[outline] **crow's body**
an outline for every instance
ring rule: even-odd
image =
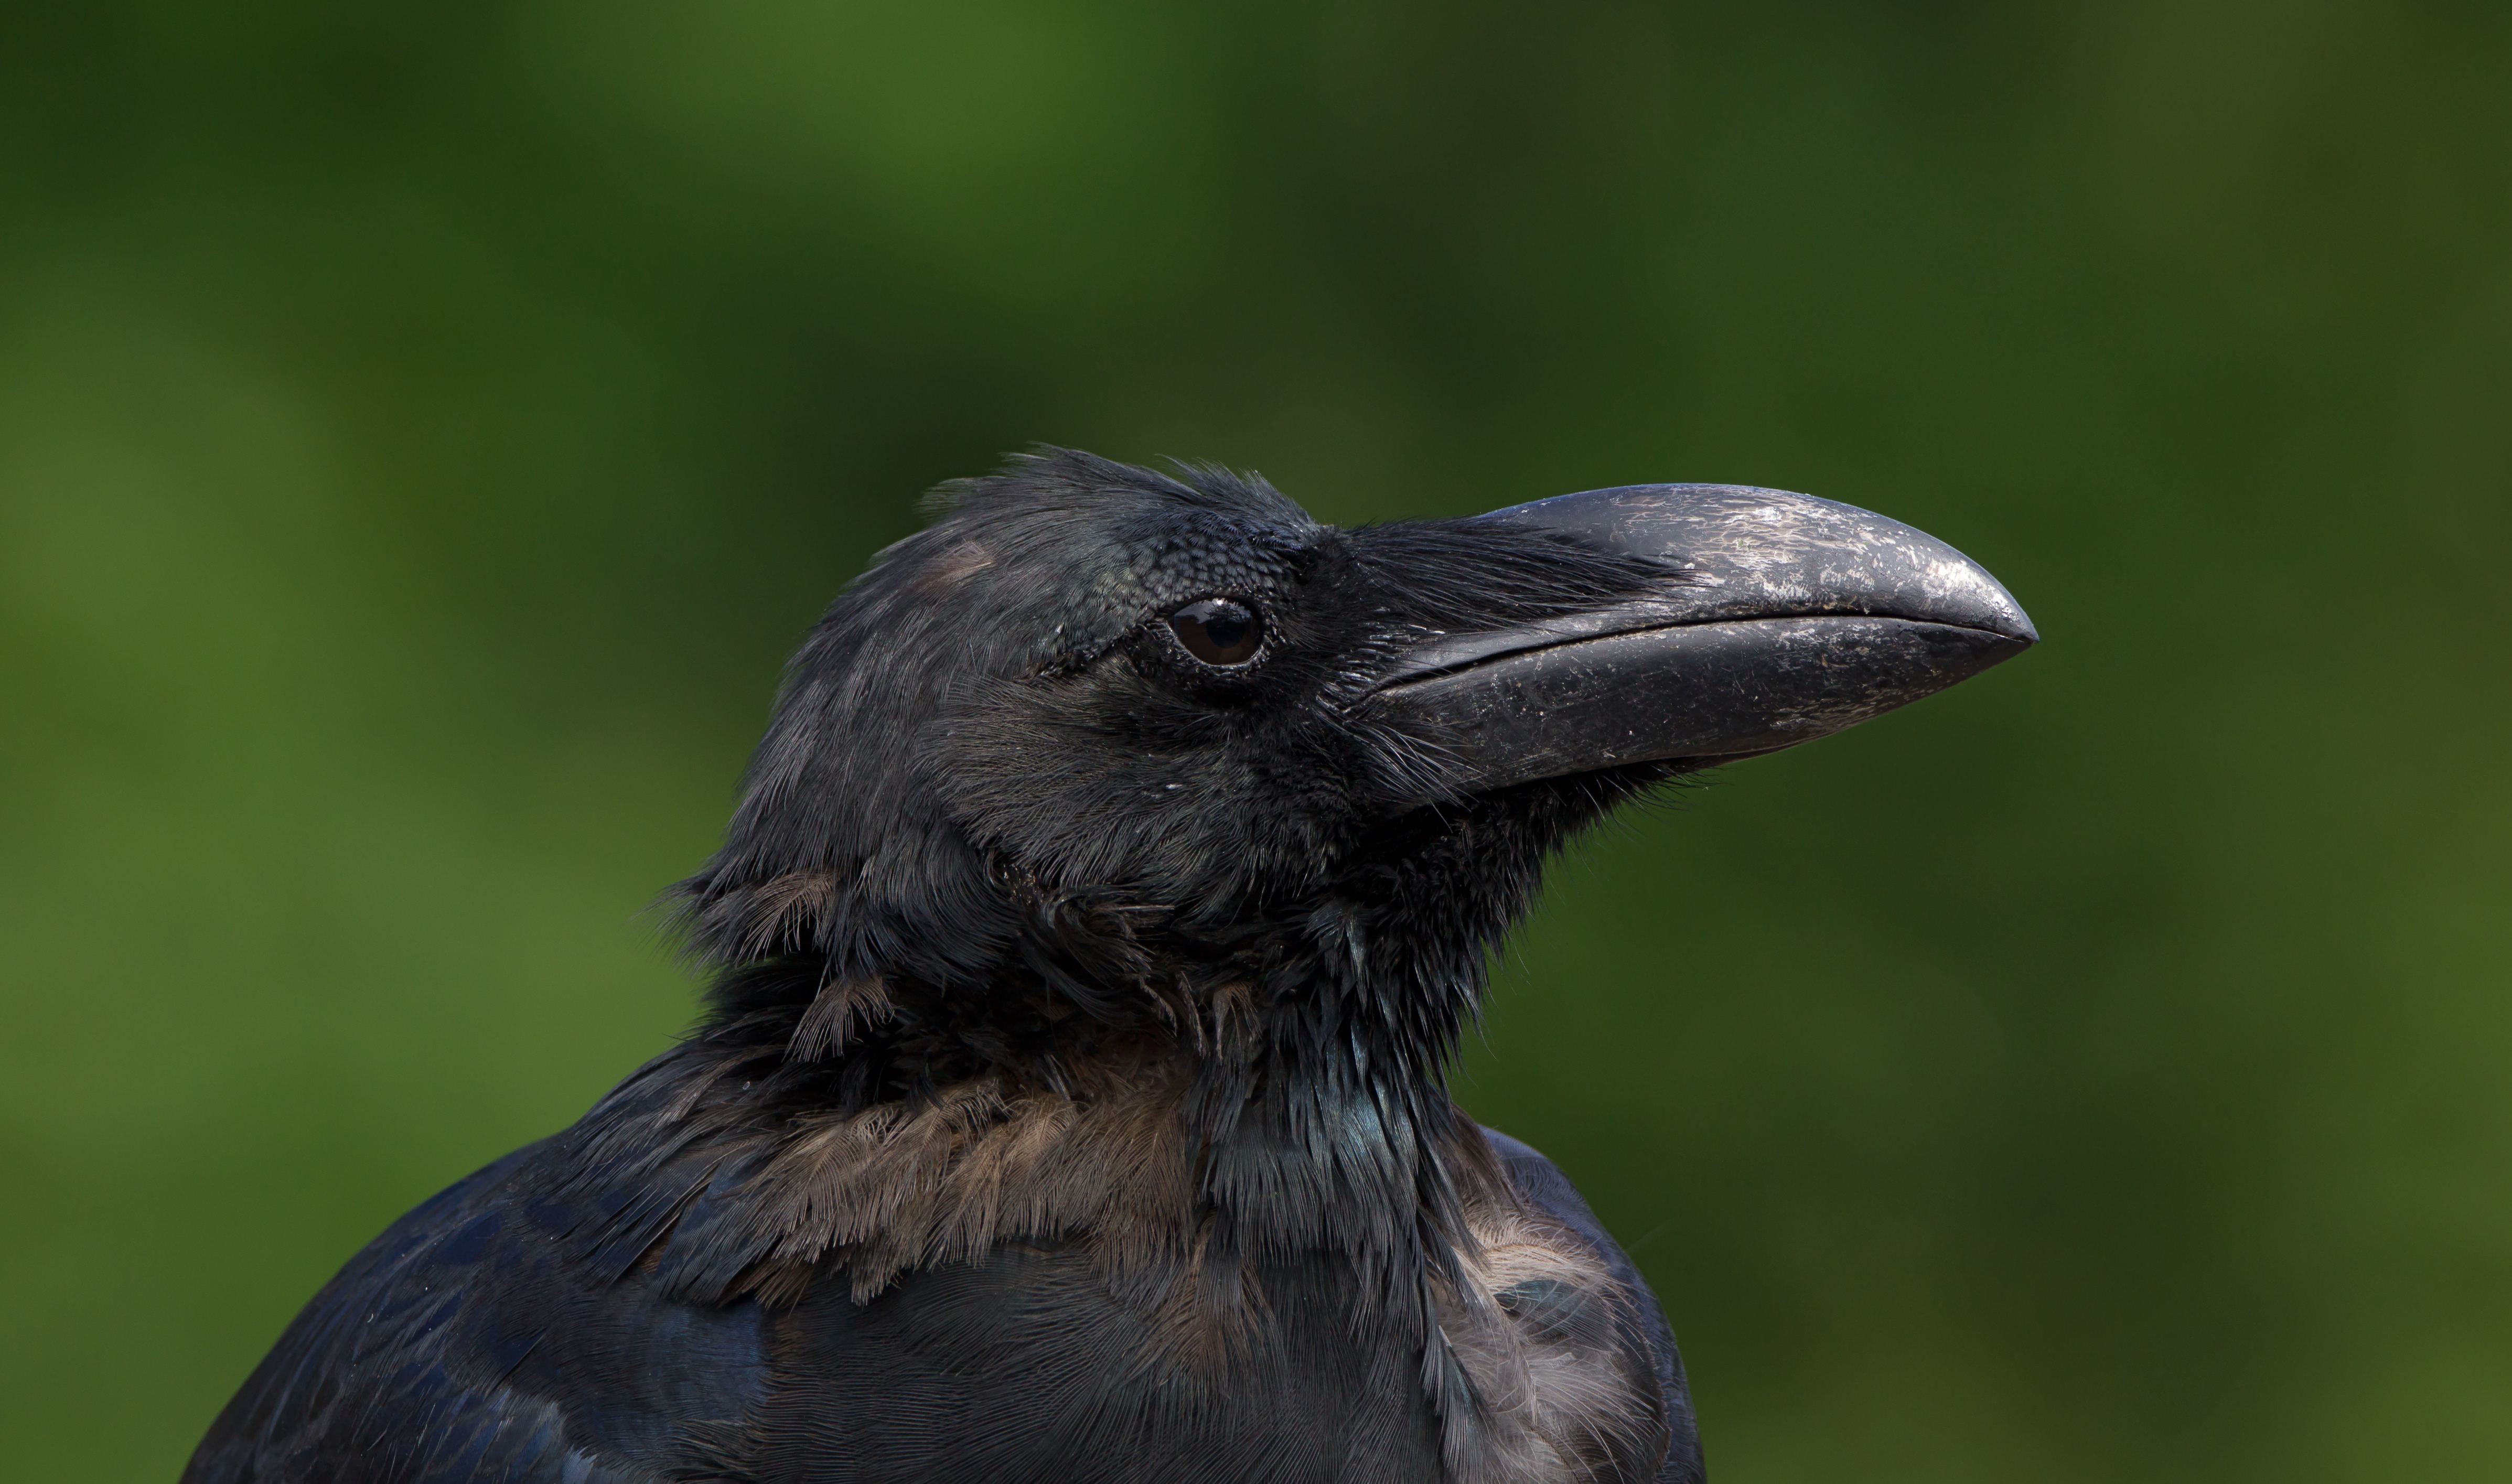
[[[350,1264],[294,1324],[194,1465],[192,1478],[606,1484],[683,1479],[1105,1481],[1143,1484],[1254,1480],[1441,1481],[1441,1436],[1412,1367],[1371,1350],[1346,1322],[1362,1295],[1309,1289],[1261,1345],[1223,1367],[1145,1354],[1144,1337],[1165,1318],[1107,1280],[1081,1244],[1028,1245],[909,1274],[867,1307],[831,1282],[789,1305],[687,1303],[643,1264],[619,1273],[582,1240],[605,1224],[597,1202],[564,1199],[571,1154],[565,1135],[508,1156],[412,1212]],[[1670,1332],[1629,1265],[1548,1160],[1497,1135],[1526,1199],[1573,1234],[1618,1287],[1591,1301],[1537,1281],[1511,1300],[1551,1331],[1594,1323],[1648,1371],[1678,1446],[1654,1478],[1700,1477],[1683,1382]],[[1635,1434],[1625,1451],[1664,1456],[1668,1428]]]
[[[1617,801],[1705,759],[1785,746],[1952,681],[2030,638],[2021,618],[1949,610],[1938,557],[1924,596],[1849,605],[1738,598],[1712,561],[1595,536],[1596,503],[1349,532],[1318,526],[1261,484],[1201,470],[1177,480],[1055,450],[963,488],[948,516],[877,560],[798,654],[724,850],[681,890],[693,941],[720,969],[707,1020],[567,1131],[488,1167],[404,1217],[309,1304],[210,1433],[190,1482],[1096,1481],[1696,1481],[1703,1476],[1683,1372],[1658,1303],[1557,1169],[1454,1108],[1439,1071],[1479,993],[1486,953],[1523,910],[1550,848]],[[1662,722],[1692,741],[1635,744],[1626,717],[1691,674],[1738,695],[1737,655],[1796,690]],[[1701,524],[1727,494],[1696,491],[1611,519]]]

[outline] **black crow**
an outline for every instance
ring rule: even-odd
[[[829,609],[793,661],[721,851],[677,891],[688,941],[715,972],[703,1022],[564,1132],[497,1161],[419,1206],[351,1261],[298,1316],[207,1435],[187,1481],[1699,1481],[1703,1472],[1684,1375],[1658,1302],[1557,1168],[1455,1107],[1441,1075],[1500,942],[1565,836],[1669,776],[1815,738],[1954,683],[2034,643],[2028,620],[1991,577],[1947,546],[1881,517],[1799,494],[1721,486],[1644,486],[1569,495],[1478,517],[1344,529],[1318,524],[1258,478],[1186,467],[1176,477],[1049,449],[946,489],[934,524],[884,551]]]

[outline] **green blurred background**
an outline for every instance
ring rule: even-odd
[[[1954,541],[2007,581],[2049,639],[2021,663],[1844,737],[1737,768],[1581,847],[1509,962],[1462,1087],[1471,1108],[1556,1155],[1643,1262],[1682,1335],[1720,1481],[2493,1481],[2512,1475],[2512,806],[2502,595],[2512,513],[2512,8],[2343,0],[1882,4],[659,4],[104,0],[0,12],[0,1477],[163,1480],[299,1303],[391,1217],[466,1170],[566,1122],[687,1020],[693,996],[645,909],[710,849],[787,646],[931,486],[1035,440],[1257,466],[1328,520],[1468,512],[1585,487],[1671,479],[1775,484],[1874,507]]]

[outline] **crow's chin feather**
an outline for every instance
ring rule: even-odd
[[[1473,1250],[1469,1215],[1501,1199],[1485,1143],[1447,1096],[1442,1070],[1480,996],[1489,948],[1529,904],[1547,855],[1577,828],[1648,786],[1664,769],[1639,768],[1536,786],[1386,821],[1358,837],[1334,888],[1271,904],[1275,915],[1216,932],[1191,930],[1174,911],[1112,897],[1057,895],[999,860],[988,869],[1021,910],[999,957],[982,974],[935,981],[899,966],[845,978],[819,954],[762,958],[721,973],[709,1016],[687,1043],[633,1077],[585,1121],[588,1179],[679,1189],[621,1216],[614,1250],[657,1263],[676,1290],[702,1299],[796,1300],[825,1270],[868,1296],[919,1262],[972,1259],[1002,1244],[1087,1239],[1132,1281],[1200,1284],[1206,1300],[1232,1289],[1189,1272],[1331,1247],[1392,1314],[1428,1315],[1430,1297],[1459,1282],[1454,1254]],[[829,887],[807,879],[761,893],[762,915],[789,913]],[[616,1149],[642,1162],[625,1170],[603,1152]]]

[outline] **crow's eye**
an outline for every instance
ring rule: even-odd
[[[1263,640],[1262,618],[1250,606],[1231,599],[1209,598],[1190,604],[1169,616],[1169,625],[1189,653],[1201,662],[1216,667],[1231,667],[1245,664],[1254,657]]]

